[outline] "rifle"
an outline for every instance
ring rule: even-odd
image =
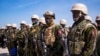
[[[44,30],[46,29],[42,29],[40,35],[41,33],[41,37],[42,49],[43,49],[42,52],[42,56],[47,56],[47,48],[44,38]]]
[[[28,34],[26,32],[25,37],[25,56],[28,56],[27,52],[28,52],[27,48],[28,44]]]
[[[37,56],[40,56],[38,54],[38,52],[37,45],[38,47],[37,43],[38,45],[37,41],[38,42],[36,37],[38,37],[34,35],[33,38],[33,42],[35,46],[35,52]]]

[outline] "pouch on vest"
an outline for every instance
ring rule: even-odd
[[[82,41],[76,42],[69,41],[70,49],[70,51],[71,49],[70,54],[76,54],[77,55],[81,53],[82,51],[83,46],[84,47],[85,42]],[[73,45],[74,44],[76,45]],[[74,48],[73,49],[73,47],[74,47]]]

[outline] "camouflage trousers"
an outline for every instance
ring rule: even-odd
[[[28,51],[27,55],[30,56],[37,56],[37,51],[36,53],[35,49],[31,48],[28,48],[27,52]]]
[[[10,52],[10,43],[7,43],[7,47],[9,52]]]
[[[100,39],[97,44],[97,52],[98,56],[100,56]]]
[[[63,56],[63,48],[61,48],[57,49],[56,47],[52,47],[48,46],[47,51],[47,56]]]
[[[24,49],[21,47],[19,47],[18,50],[18,55],[20,56],[24,56]]]

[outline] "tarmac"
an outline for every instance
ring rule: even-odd
[[[9,56],[9,53],[7,48],[0,48],[0,56]]]

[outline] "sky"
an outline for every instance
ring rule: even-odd
[[[0,27],[5,26],[7,25],[5,24],[10,24],[8,23],[12,24],[14,23],[18,25],[19,28],[20,22],[24,20],[25,21],[29,24],[31,24],[31,16],[35,14],[39,15],[39,17],[43,17],[43,14],[47,11],[53,11],[55,14],[56,20],[55,18],[55,23],[58,24],[59,24],[60,19],[66,19],[67,23],[67,26],[71,26],[73,23],[74,22],[72,18],[72,14],[70,10],[71,10],[72,6],[77,3],[81,3],[85,4],[88,8],[88,15],[92,17],[92,21],[95,22],[95,19],[97,15],[100,15],[100,0],[0,0]]]

